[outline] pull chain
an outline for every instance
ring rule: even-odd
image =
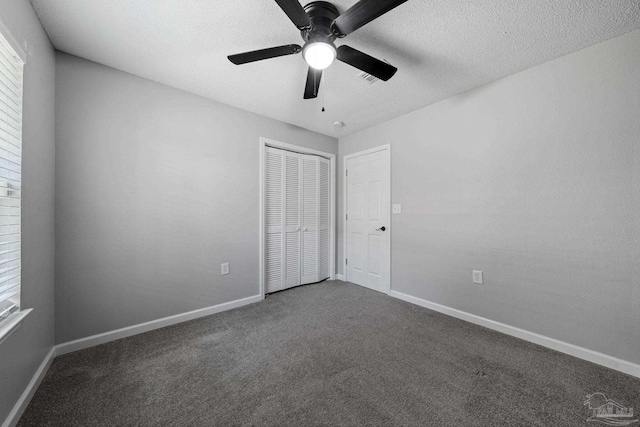
[[[327,74],[325,69],[324,75],[324,79],[325,83],[323,86],[324,86],[322,89],[322,107],[321,112],[325,112],[325,96],[324,96],[326,89],[326,83],[327,79],[326,74]]]

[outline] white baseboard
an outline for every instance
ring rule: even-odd
[[[16,425],[31,400],[37,389],[47,372],[56,355],[56,347],[54,346],[47,354],[24,391],[2,425],[2,427],[12,427]]]
[[[183,322],[229,310],[261,301],[264,297],[257,295],[212,306],[131,326],[56,345],[49,352],[34,375],[27,387],[1,427],[12,427],[16,425],[56,356],[87,348],[108,342]]]
[[[338,280],[345,281],[345,276],[341,274],[336,274],[336,279]]]
[[[210,315],[236,308],[260,301],[263,299],[260,295],[253,296],[192,311],[159,319],[123,328],[91,336],[60,344],[56,346],[56,355],[61,355],[98,345],[119,339],[135,335],[168,326]]]
[[[16,425],[48,370],[55,356],[64,354],[134,335],[236,308],[263,300],[260,295],[241,299],[132,326],[76,340],[54,346],[46,356],[25,390],[1,427],[12,427]],[[634,376],[640,378],[640,365],[561,341],[475,315],[392,290],[388,295],[435,311],[546,347],[585,360]],[[336,275],[337,280],[344,280],[344,275]]]
[[[229,310],[260,301],[264,298],[257,295],[201,309],[159,319],[76,340],[54,346],[47,355],[3,424],[2,427],[12,427],[16,425],[56,356],[87,348],[115,340],[202,317]]]
[[[581,347],[525,330],[475,315],[439,304],[392,290],[388,295],[471,323],[472,323],[506,334],[573,356],[609,368],[640,378],[640,365],[611,356]]]

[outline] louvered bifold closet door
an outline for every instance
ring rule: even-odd
[[[323,280],[330,277],[330,264],[329,260],[330,250],[329,246],[330,242],[330,200],[329,196],[330,180],[330,173],[329,175],[330,165],[329,160],[321,157],[319,160],[319,247],[319,280]]]
[[[301,273],[300,269],[301,263],[301,188],[300,178],[302,173],[302,164],[300,154],[284,151],[285,167],[285,215],[284,237],[285,247],[284,251],[285,277],[285,288],[290,288],[301,284]]]
[[[270,293],[284,289],[285,276],[283,250],[284,252],[283,231],[285,198],[284,191],[285,160],[283,151],[267,147],[265,154],[265,246],[265,292]]]
[[[319,250],[318,246],[319,242],[319,238],[318,234],[319,228],[319,157],[310,155],[301,155],[302,159],[302,272],[301,283],[304,284],[319,282]]]

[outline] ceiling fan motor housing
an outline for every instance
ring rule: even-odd
[[[307,81],[305,86],[304,99],[316,98],[324,69],[328,67],[336,60],[349,65],[384,81],[388,80],[396,73],[397,68],[386,62],[377,59],[347,45],[342,45],[337,48],[334,44],[335,38],[342,38],[409,0],[360,0],[342,13],[329,1],[312,1],[303,7],[298,0],[274,0],[301,33],[304,45],[291,44],[246,52],[227,56],[231,62],[238,65],[300,53],[308,65]]]
[[[306,28],[301,31],[302,38],[307,42],[325,42],[331,44],[337,38],[331,27],[333,22],[339,15],[337,8],[331,3],[324,1],[313,1],[303,7],[309,18],[311,24],[310,28]]]

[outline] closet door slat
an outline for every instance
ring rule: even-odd
[[[267,147],[265,154],[265,245],[265,292],[269,293],[284,289],[284,259],[283,255],[284,245],[283,239],[284,201],[283,194],[284,156],[282,151]]]
[[[319,157],[310,155],[303,155],[302,160],[302,216],[303,220],[302,229],[302,284],[318,282],[318,268],[319,264],[318,253],[319,192],[319,181],[318,177],[319,169]]]
[[[328,159],[320,158],[319,161],[319,247],[319,280],[323,280],[330,277],[330,264],[329,260],[330,250],[329,246],[330,238],[330,205],[329,201],[330,193],[330,177],[329,172],[330,168]]]
[[[301,244],[300,240],[301,220],[301,187],[300,178],[302,171],[301,157],[298,153],[284,152],[285,164],[285,225],[284,229],[285,249],[284,253],[285,265],[285,288],[296,286],[301,283],[301,274],[300,270],[301,258]]]

